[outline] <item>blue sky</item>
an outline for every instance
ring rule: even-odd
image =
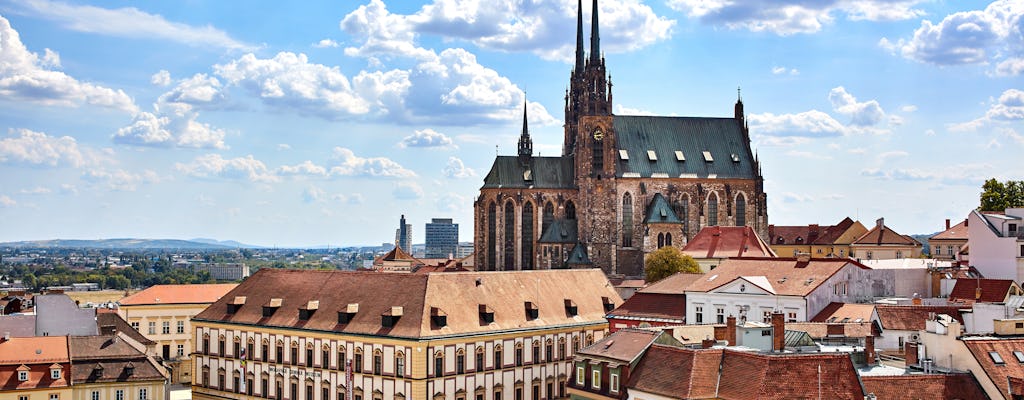
[[[269,246],[369,245],[392,241],[400,213],[414,225],[414,242],[422,242],[423,224],[436,217],[455,218],[463,240],[472,240],[472,203],[496,153],[514,155],[524,100],[528,106],[535,153],[560,154],[562,109],[575,39],[576,0],[469,0],[330,2],[180,2],[69,2],[29,0],[0,2],[0,222],[0,241],[61,238],[219,238]],[[601,41],[614,87],[615,114],[730,116],[740,86],[751,126],[753,145],[762,162],[771,224],[835,223],[847,215],[869,224],[880,217],[902,234],[940,231],[944,218],[961,219],[976,205],[980,184],[987,178],[1022,179],[1024,144],[1024,3],[1013,1],[852,0],[745,2],[710,0],[600,1]]]

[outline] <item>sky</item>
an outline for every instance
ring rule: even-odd
[[[460,241],[473,240],[473,201],[496,155],[514,155],[525,103],[536,156],[560,155],[564,99],[573,58],[577,4],[576,0],[274,1],[225,2],[193,0],[170,2],[11,0],[0,3],[0,241],[121,238],[212,238],[275,247],[373,245],[392,241],[402,213],[413,226],[413,242],[422,244],[424,225],[432,218],[453,218],[460,226]],[[601,47],[613,84],[614,114],[731,117],[739,87],[750,124],[752,146],[761,159],[770,223],[780,225],[833,224],[848,216],[870,225],[879,217],[900,234],[942,231],[945,219],[961,220],[977,205],[981,183],[988,178],[1021,180],[1024,166],[1024,1],[850,0],[735,2],[720,0],[602,0],[599,5]],[[582,5],[587,33],[592,10],[589,0]]]

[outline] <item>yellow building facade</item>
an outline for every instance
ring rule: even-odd
[[[845,219],[832,226],[812,224],[804,226],[770,226],[768,242],[773,251],[780,257],[794,257],[799,253],[809,254],[815,258],[840,257],[840,258],[851,257],[851,244],[868,232],[864,225],[849,218]]]

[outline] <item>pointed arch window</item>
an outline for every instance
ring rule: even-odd
[[[515,208],[512,202],[508,200],[504,207],[504,236],[503,240],[504,244],[503,261],[503,270],[512,270],[516,269],[515,266]]]
[[[665,236],[665,245],[668,246],[672,246],[672,234],[670,233],[666,233]]]
[[[565,208],[565,218],[568,219],[573,220],[577,219],[576,216],[576,208],[573,202],[571,201],[567,201]]]
[[[487,256],[486,265],[486,269],[494,270],[496,266],[496,204],[492,202],[488,205],[487,218],[487,248],[486,252]]]
[[[534,208],[532,203],[528,202],[523,207],[521,222],[522,237],[521,242],[521,268],[525,270],[534,268],[533,262],[534,224]]]
[[[553,204],[549,200],[544,206],[542,218],[541,234],[546,231],[547,227],[550,226],[553,221],[554,217],[554,208]]]
[[[682,224],[682,232],[684,236],[689,237],[689,196],[683,196],[681,200],[677,210],[677,214],[681,220]]]
[[[665,243],[664,233],[659,233],[658,236],[657,243],[658,241],[657,248],[661,249],[660,248],[664,247]]]
[[[718,226],[718,198],[716,193],[712,192],[708,198],[708,205],[707,226]]]
[[[602,139],[603,133],[599,130],[594,132],[594,137],[591,148],[592,152],[592,175],[597,176],[603,172],[604,162],[604,143]]]
[[[622,204],[622,247],[632,247],[633,229],[633,203],[631,194],[627,192],[623,195]]]
[[[736,226],[745,226],[746,224],[745,218],[746,214],[746,205],[745,196],[741,193],[737,195],[736,204]]]

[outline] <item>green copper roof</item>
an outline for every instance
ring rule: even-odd
[[[588,257],[585,249],[583,245],[578,242],[573,248],[570,253],[566,261],[566,265],[587,265],[592,264]]]
[[[742,129],[741,122],[733,118],[663,117],[649,116],[614,116],[613,123],[618,148],[616,152],[618,177],[651,177],[654,173],[674,178],[682,177],[705,178],[713,175],[718,178],[755,178],[757,174],[754,158]],[[704,157],[705,150],[711,156],[709,161]],[[626,153],[626,160],[620,155],[623,149]],[[684,161],[676,155],[678,150]],[[653,151],[653,157],[649,157],[649,151]]]
[[[545,229],[537,243],[547,243],[551,244],[564,243],[578,243],[577,219],[556,219]]]
[[[569,157],[532,157],[527,165],[523,165],[516,156],[498,156],[495,160],[490,171],[485,178],[483,188],[540,188],[571,189],[575,188],[573,159]]]
[[[656,193],[651,201],[644,223],[646,224],[653,223],[668,223],[681,224],[682,222],[678,217],[671,207],[667,199],[660,194],[662,193]]]

